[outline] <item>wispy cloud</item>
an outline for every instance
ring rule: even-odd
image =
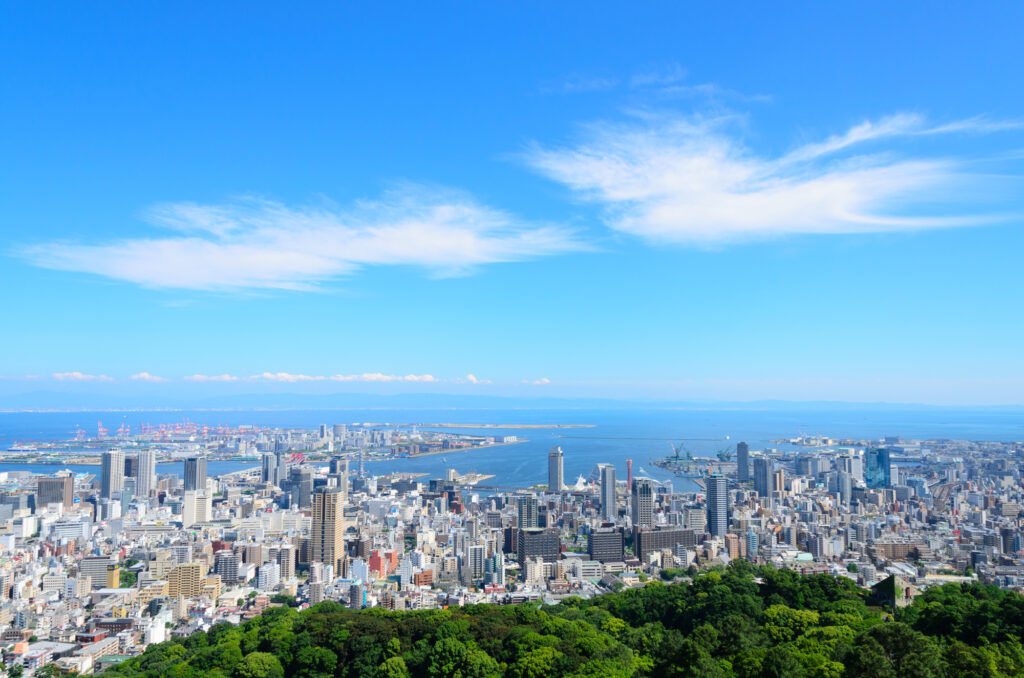
[[[201,382],[231,382],[238,381],[239,377],[229,374],[211,375],[196,374],[192,375],[186,376],[183,378],[188,381]]]
[[[54,373],[51,376],[58,381],[76,381],[99,382],[111,382],[115,380],[107,375],[94,375],[76,371],[72,372]]]
[[[166,378],[150,374],[147,372],[141,372],[130,376],[132,380],[156,383],[160,383],[169,381]]]
[[[328,378],[334,381],[351,382],[408,382],[431,383],[441,381],[430,374],[422,374],[394,375],[379,373],[365,373],[363,374],[344,375],[338,374]]]
[[[527,151],[525,160],[543,174],[570,187],[585,199],[606,206],[606,222],[613,228],[657,241],[708,244],[801,233],[858,233],[958,226],[996,219],[993,215],[931,216],[926,209],[914,209],[965,187],[973,179],[954,158],[902,157],[893,152],[854,152],[869,142],[957,132],[989,132],[1013,125],[977,119],[930,126],[921,116],[902,114],[864,123],[819,142],[806,143],[779,157],[757,155],[746,146],[735,126],[735,116],[701,116],[645,115],[628,124],[597,124],[589,126],[584,141],[574,147],[548,148],[537,145]]]
[[[493,382],[490,380],[481,379],[472,374],[468,374],[463,378],[455,380],[460,383],[481,384],[490,384]]]
[[[504,212],[480,204],[465,195],[454,191],[407,185],[377,201],[363,201],[346,210],[333,205],[296,207],[254,197],[219,205],[180,203],[159,205],[148,212],[148,221],[172,233],[160,237],[123,239],[95,244],[52,242],[22,248],[19,253],[32,264],[47,268],[89,273],[156,288],[207,290],[268,289],[307,290],[366,266],[416,266],[436,275],[461,275],[487,264],[518,261],[576,250],[582,247],[572,232],[562,227],[524,222]]]
[[[291,383],[314,381],[322,381],[327,378],[323,376],[314,376],[302,374],[292,374],[283,372],[273,373],[266,372],[248,377],[251,380],[264,380]]]

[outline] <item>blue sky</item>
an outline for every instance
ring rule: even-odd
[[[0,9],[0,215],[3,324],[0,393],[79,389],[160,395],[286,392],[443,392],[538,396],[886,401],[967,404],[1024,403],[1021,167],[1024,163],[1023,8],[1010,2],[968,7],[930,3],[791,4],[785,7],[589,3],[480,5],[447,3],[282,6],[258,3],[62,4],[50,7],[27,4]]]

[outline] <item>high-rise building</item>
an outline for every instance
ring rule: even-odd
[[[261,458],[261,482],[265,483],[276,484],[276,458],[274,454],[266,451]]]
[[[124,455],[122,451],[118,450],[109,450],[103,453],[101,460],[101,480],[100,495],[101,499],[108,499],[112,498],[113,494],[122,490],[124,485]]]
[[[156,474],[155,473],[155,452],[151,450],[140,450],[137,456],[138,462],[136,477],[136,494],[141,497],[148,497],[155,487]]]
[[[183,598],[187,599],[196,598],[202,595],[203,581],[203,565],[199,563],[189,563],[177,565],[171,569],[168,575],[169,591],[171,599]]]
[[[865,481],[869,488],[881,488],[892,487],[895,483],[891,453],[888,448],[878,448],[867,451],[864,472]]]
[[[517,498],[518,520],[517,526],[521,529],[533,529],[539,527],[539,503],[537,498],[532,496],[520,496]]]
[[[609,465],[601,466],[600,477],[600,500],[601,516],[606,520],[614,521],[617,517],[616,486],[615,470],[614,466]]]
[[[560,541],[557,530],[535,529],[518,529],[517,534],[517,556],[520,566],[520,571],[525,573],[525,564],[528,559],[541,558],[546,562],[556,562],[560,556]]]
[[[37,494],[36,507],[43,507],[49,504],[62,504],[64,509],[72,509],[74,497],[73,498],[74,478],[70,475],[53,477],[40,477],[37,482]]]
[[[343,488],[326,488],[320,488],[313,496],[310,547],[310,562],[318,562],[334,567],[336,571],[340,571],[340,561],[344,553],[344,518],[345,492]]]
[[[739,442],[736,447],[737,459],[737,479],[740,483],[749,481],[750,475],[749,445],[745,442]]]
[[[754,488],[760,497],[770,497],[775,489],[775,481],[774,466],[770,457],[758,457],[754,459]]]
[[[128,479],[134,479],[137,475],[138,461],[138,457],[134,455],[126,455],[124,458],[124,467],[123,478]]]
[[[233,583],[238,580],[239,568],[239,558],[233,551],[224,549],[215,553],[215,573],[219,575],[224,582],[229,583]]]
[[[290,488],[294,504],[301,509],[305,509],[310,508],[312,504],[313,482],[313,470],[311,466],[304,464],[291,467],[289,477]]]
[[[653,482],[650,478],[634,478],[632,482],[631,495],[632,523],[634,527],[650,527],[654,526],[653,511],[653,497],[654,493]]]
[[[281,580],[286,581],[295,576],[296,550],[294,546],[290,545],[284,545],[279,550],[277,556],[277,561],[281,568],[280,573]]]
[[[837,484],[837,488],[840,500],[844,505],[849,505],[852,497],[853,477],[851,473],[846,471],[841,471],[838,473]]]
[[[707,529],[712,536],[723,536],[728,532],[729,520],[727,483],[726,478],[720,474],[712,474],[706,478],[707,490]]]
[[[624,542],[622,532],[616,529],[599,529],[591,532],[588,541],[588,554],[591,560],[602,562],[620,562],[624,560]]]
[[[559,492],[565,489],[564,480],[564,459],[562,449],[557,446],[551,449],[548,456],[548,490],[555,492]]]
[[[205,491],[206,487],[207,471],[207,457],[189,457],[185,459],[184,468],[184,491]]]

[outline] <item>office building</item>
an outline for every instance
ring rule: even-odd
[[[632,522],[634,527],[650,527],[654,526],[653,509],[654,489],[652,480],[648,478],[634,478],[632,482],[631,495]]]
[[[741,483],[749,481],[750,477],[750,469],[749,446],[746,442],[739,442],[736,447],[737,467],[737,480]]]
[[[291,467],[289,475],[289,486],[294,504],[301,509],[306,509],[310,508],[312,504],[313,484],[313,470],[311,466],[304,464]]]
[[[775,489],[775,470],[772,460],[768,457],[758,457],[754,459],[754,488],[760,497],[770,497]]]
[[[155,472],[155,452],[151,450],[140,450],[137,455],[136,482],[135,494],[141,497],[148,497],[155,488],[156,475]]]
[[[866,453],[866,462],[864,466],[864,475],[867,486],[874,489],[881,488],[889,488],[896,484],[893,471],[891,452],[888,448],[878,448],[870,450]]]
[[[556,562],[560,556],[560,539],[557,531],[542,529],[518,529],[517,534],[517,556],[521,572],[525,572],[525,564],[528,559],[542,558],[546,562]]]
[[[645,529],[637,530],[634,534],[634,547],[637,557],[645,564],[650,553],[666,549],[674,550],[678,544],[688,548],[696,545],[696,535],[693,530],[678,528],[670,528],[666,529]]]
[[[36,506],[41,508],[51,504],[61,504],[65,510],[72,508],[74,500],[73,496],[74,480],[71,475],[52,477],[40,477],[37,482],[37,493]]]
[[[588,539],[588,554],[591,560],[602,562],[620,562],[624,560],[624,548],[622,532],[616,529],[598,529],[591,532]]]
[[[564,456],[561,448],[556,446],[551,449],[548,456],[548,490],[555,492],[559,492],[565,489],[564,480]]]
[[[713,536],[724,536],[728,531],[729,521],[727,479],[720,474],[712,474],[706,478],[707,490],[707,524],[708,532]]]
[[[614,521],[617,516],[615,467],[610,465],[604,465],[600,467],[600,506],[602,518],[609,521]]]
[[[340,562],[344,554],[344,513],[345,493],[342,488],[319,488],[313,496],[310,547],[310,562],[317,562],[334,567],[336,571],[340,571]]]
[[[101,468],[100,499],[111,499],[116,492],[120,492],[124,485],[124,453],[119,450],[108,450],[101,456]]]
[[[205,491],[206,487],[207,473],[207,457],[189,457],[185,459],[184,472],[184,491]]]

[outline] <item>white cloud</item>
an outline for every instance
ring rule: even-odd
[[[265,373],[248,377],[248,379],[253,380],[259,379],[273,381],[292,383],[312,381],[321,381],[325,380],[325,376],[313,376],[301,374],[291,374],[282,372],[274,373],[263,372]]]
[[[56,373],[51,374],[53,378],[60,381],[96,381],[111,382],[115,379],[105,375],[94,375],[76,371],[72,372]]]
[[[480,384],[490,384],[493,382],[490,380],[485,380],[477,378],[474,374],[468,374],[462,379],[456,380],[461,383]]]
[[[535,385],[542,385],[551,384],[550,379],[544,377],[531,382]]]
[[[363,373],[365,374],[345,375],[340,374],[329,377],[331,380],[347,382],[409,382],[432,383],[440,380],[429,374],[417,375],[413,374],[405,375],[391,375],[380,373]]]
[[[364,201],[347,210],[331,205],[316,207],[294,207],[253,197],[221,205],[178,203],[155,206],[147,216],[154,225],[173,232],[156,237],[135,237],[95,244],[52,242],[21,249],[20,254],[33,264],[46,268],[90,273],[149,287],[206,290],[268,289],[306,290],[366,266],[403,265],[421,267],[436,275],[465,274],[484,264],[519,261],[583,248],[571,232],[561,227],[523,222],[502,211],[483,206],[464,195],[448,190],[406,186],[374,202]]]
[[[150,374],[147,372],[141,372],[130,376],[132,380],[142,381],[156,383],[169,381],[166,378]]]
[[[553,149],[535,146],[526,153],[526,161],[545,175],[570,187],[584,198],[607,207],[606,222],[617,230],[664,242],[708,244],[800,233],[861,233],[978,224],[979,216],[939,217],[912,210],[925,196],[932,204],[973,180],[952,159],[899,158],[891,154],[850,153],[860,145],[894,138],[970,131],[985,132],[1017,125],[976,119],[929,127],[920,115],[901,114],[862,124],[820,142],[808,143],[778,157],[759,156],[746,147],[735,128],[736,116],[688,117],[647,115],[628,125],[590,125],[586,141],[574,147]]]
[[[228,374],[214,375],[195,374],[183,377],[186,381],[204,382],[227,382],[238,381],[239,377]]]

